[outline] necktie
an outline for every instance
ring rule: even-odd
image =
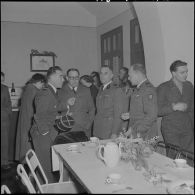
[[[71,89],[73,90],[74,94],[76,94],[76,88]]]

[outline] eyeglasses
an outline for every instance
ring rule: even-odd
[[[79,80],[79,77],[69,77],[71,76],[67,77],[71,80]]]

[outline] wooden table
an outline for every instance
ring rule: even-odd
[[[74,143],[80,146],[79,147],[80,153],[68,151],[67,149],[70,144],[65,144],[57,145],[53,146],[53,151],[62,158],[64,164],[75,177],[84,188],[90,193],[112,193],[118,189],[122,189],[126,186],[130,186],[134,189],[130,190],[124,190],[117,193],[129,193],[156,194],[163,194],[167,193],[166,189],[167,183],[163,183],[155,185],[152,183],[147,181],[143,175],[144,170],[140,171],[136,171],[130,162],[125,162],[121,160],[118,165],[114,168],[108,168],[97,156],[97,151],[98,147],[94,145],[89,142],[84,142],[84,144],[80,143]],[[154,152],[151,157],[147,159],[150,167],[156,167],[157,170],[165,174],[167,178],[171,179],[173,182],[179,179],[188,180],[194,180],[194,168],[190,167],[186,168],[178,168],[172,167],[173,163],[173,160],[162,155]],[[118,173],[122,176],[121,180],[121,184],[106,184],[105,181],[107,177],[110,173]]]

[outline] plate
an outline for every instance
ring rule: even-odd
[[[187,164],[186,164],[182,167],[178,167],[174,161],[173,160],[173,165],[172,163],[170,164],[168,164],[164,165],[172,168],[181,169],[181,170],[184,169],[192,167],[191,166]]]
[[[194,194],[194,181],[192,180],[179,180],[177,181],[176,181],[170,184],[167,188],[168,193],[173,194]]]

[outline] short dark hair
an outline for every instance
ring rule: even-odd
[[[34,83],[41,82],[45,83],[46,81],[46,80],[45,76],[39,73],[36,73],[36,75],[35,73],[29,81],[29,83]]]
[[[80,75],[80,73],[78,69],[74,68],[69,68],[71,69],[68,69],[66,74],[67,74],[68,77],[70,71],[75,71],[79,74],[77,75]]]
[[[96,79],[97,84],[95,84],[99,87],[101,84],[100,76],[99,72],[93,71],[92,71],[90,75],[92,78],[94,83],[95,81],[95,77]]]
[[[129,73],[129,69],[127,67],[124,67],[120,68],[120,70],[124,70],[126,75],[127,74]]]
[[[52,75],[55,73],[56,73],[57,69],[58,71],[62,71],[62,70],[59,66],[52,66],[54,67],[50,67],[47,71],[47,79]]]
[[[93,77],[97,76],[98,78],[99,74],[97,71],[92,71],[90,75]]]
[[[183,61],[179,60],[177,60],[173,62],[170,67],[170,72],[176,72],[178,67],[183,66],[187,66],[187,63]]]
[[[89,83],[93,83],[93,78],[91,76],[87,75],[82,75],[84,76],[81,76],[80,80],[82,80],[82,79]]]
[[[4,72],[1,72],[1,76],[5,77],[5,76]]]
[[[142,74],[146,75],[146,69],[144,64],[140,64],[139,63],[131,65],[133,68],[133,70],[137,72],[137,71],[142,73]]]
[[[113,71],[110,66],[106,65],[102,65],[101,68],[107,68],[113,72]]]

